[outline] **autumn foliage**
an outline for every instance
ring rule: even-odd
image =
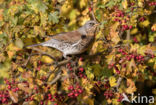
[[[131,93],[146,95],[144,92],[146,86],[150,96],[151,95],[156,98],[156,90],[154,87],[156,83],[156,2],[152,0],[75,0],[0,0],[0,104],[5,105],[106,105],[110,104],[115,105],[122,105],[126,103],[122,101],[124,93],[130,100]],[[62,32],[66,32],[74,30],[83,25],[87,20],[95,19],[101,24],[97,29],[95,42],[92,47],[86,52],[82,54],[74,56],[70,60],[62,58],[62,54],[55,49],[46,47],[39,46],[34,48],[28,48],[25,46],[29,45],[39,43],[49,39],[49,36]]]

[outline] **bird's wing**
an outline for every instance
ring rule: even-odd
[[[68,43],[73,44],[77,42],[81,39],[82,34],[77,31],[70,31],[72,32],[67,32],[58,34],[51,37],[51,39],[55,39],[56,40],[64,43]]]

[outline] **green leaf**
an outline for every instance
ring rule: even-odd
[[[91,80],[95,79],[94,78],[94,74],[92,72],[92,68],[90,67],[88,67],[86,71],[85,70],[87,77]]]
[[[15,41],[15,45],[20,48],[23,48],[24,45],[22,40],[20,39],[18,39]]]
[[[49,21],[52,21],[54,24],[59,22],[59,18],[58,14],[60,14],[56,11],[57,12],[50,13],[48,17]]]

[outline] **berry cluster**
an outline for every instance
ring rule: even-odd
[[[124,97],[123,96],[121,93],[117,101],[120,102],[122,101]]]
[[[118,51],[119,52],[123,55],[125,55],[126,59],[129,61],[132,59],[137,60],[135,61],[140,62],[144,61],[144,56],[143,56],[139,54],[128,53],[124,51],[124,50],[120,48]]]
[[[129,15],[126,16],[125,15],[125,13],[123,11],[119,10],[116,8],[116,11],[114,15],[112,16],[115,16],[114,22],[115,21],[121,22],[120,23],[122,27],[122,31],[128,30],[133,28],[133,26],[132,25],[128,25],[127,22],[128,20],[129,22]],[[124,15],[126,18],[124,19],[123,20]]]
[[[145,21],[145,18],[144,17],[140,17],[139,20],[141,22]]]
[[[110,88],[109,82],[107,77],[106,79],[105,77],[106,82],[104,83],[103,83],[100,81],[98,81],[97,83],[93,84],[98,87],[106,89]]]
[[[115,16],[116,17],[124,17],[124,12],[120,10],[117,10]]]
[[[71,72],[73,70],[71,64],[72,63],[67,63],[67,67]]]
[[[156,2],[151,2],[147,4],[150,6],[156,6]]]
[[[104,92],[104,95],[106,99],[108,99],[113,98],[114,94],[112,91],[113,90],[108,90]]]
[[[131,25],[128,26],[127,23],[126,25],[122,25],[122,31],[128,30],[133,28],[133,26]]]
[[[83,93],[83,91],[82,87],[78,86],[80,85],[76,85],[76,87],[75,87],[71,85],[71,86],[68,87],[69,93],[68,92],[68,97],[72,98],[76,98],[78,96]]]
[[[0,91],[0,103],[3,103],[3,104],[8,104],[9,101],[10,99],[9,91],[16,92],[19,91],[19,88],[15,86],[14,86],[14,84],[18,84],[13,80],[12,81],[9,81],[8,79],[4,79],[7,86],[7,87],[8,90],[5,90],[5,91]],[[9,91],[8,90],[9,90]]]
[[[8,90],[4,91],[1,91],[0,94],[0,103],[4,104],[8,104],[8,102],[10,98],[10,96]]]
[[[38,71],[40,71],[42,63],[41,61],[36,62],[39,63],[37,65],[39,66],[35,69]]]
[[[19,88],[15,86],[12,85],[16,84],[18,83],[13,80],[11,82],[7,79],[5,79],[5,81],[7,85],[8,90],[13,90],[11,91],[15,92],[19,91]]]
[[[86,75],[82,74],[84,73],[84,68],[82,67],[80,67],[78,72],[78,76],[81,78],[84,77],[82,78],[86,78]]]
[[[135,37],[134,36],[133,40],[136,44],[137,43],[139,42],[137,38]]]

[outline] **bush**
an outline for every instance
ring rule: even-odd
[[[135,93],[135,95],[142,94],[138,96],[154,96],[156,94],[156,90],[154,87],[156,80],[156,13],[155,8],[156,2],[153,0],[93,0],[93,3],[89,0],[1,0],[0,3],[0,76],[0,103],[4,105],[12,105],[16,104],[23,105],[69,105],[95,105],[104,104],[120,105],[124,104],[123,99],[127,98],[130,99],[132,94]],[[51,48],[46,47],[30,48],[25,47],[25,46],[42,42],[49,39],[50,36],[61,32],[66,32],[74,30],[83,25],[87,20],[91,20],[96,19],[100,24],[96,33],[96,39],[91,49],[84,53],[76,56],[72,59],[61,59],[61,52]],[[148,95],[143,91],[149,90]]]

